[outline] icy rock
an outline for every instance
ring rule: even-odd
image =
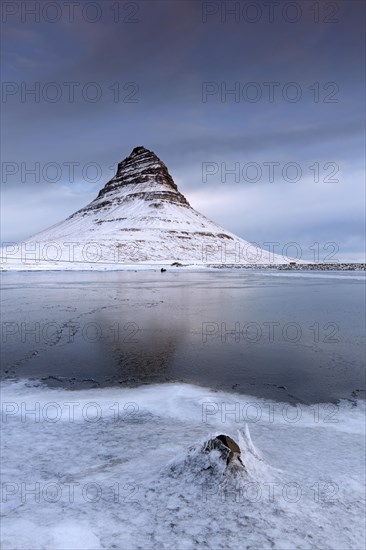
[[[207,441],[202,449],[204,453],[208,453],[214,450],[220,451],[219,452],[222,460],[225,460],[227,466],[232,462],[234,463],[236,460],[244,469],[244,466],[240,456],[241,451],[239,446],[229,435],[221,434]]]
[[[243,450],[229,435],[220,433],[202,442],[197,443],[188,448],[188,450],[169,463],[165,471],[170,476],[176,478],[183,478],[189,483],[193,483],[197,484],[206,482],[215,483],[221,483],[226,476],[247,476],[247,471],[243,454]]]
[[[162,473],[171,477],[180,479],[193,484],[211,483],[219,485],[235,483],[240,480],[255,480],[272,479],[276,472],[263,458],[252,442],[248,426],[245,424],[244,432],[238,431],[237,443],[231,436],[219,432],[205,440],[193,445],[169,463]]]

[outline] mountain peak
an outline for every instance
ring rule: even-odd
[[[138,194],[140,198],[166,200],[170,202],[178,202],[183,205],[189,206],[188,202],[178,189],[166,166],[154,152],[140,145],[131,150],[132,151],[125,159],[118,163],[116,174],[100,191],[96,200],[103,198],[108,198],[114,201],[117,200],[120,193],[136,196]]]
[[[154,153],[143,146],[138,146],[134,148],[129,156],[131,157],[134,156],[146,153],[152,154],[153,155]]]
[[[129,155],[118,164],[118,168],[117,172],[115,176],[116,177],[125,169],[137,171],[147,170],[152,167],[159,168],[164,171],[168,173],[167,167],[154,152],[142,146],[136,146]]]

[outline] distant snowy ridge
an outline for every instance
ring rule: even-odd
[[[7,263],[6,267],[49,269],[87,269],[139,264],[148,265],[179,262],[203,266],[209,264],[280,265],[291,263],[289,258],[261,249],[219,226],[192,208],[186,198],[179,191],[164,163],[152,152],[142,147],[136,147],[129,156],[119,163],[116,174],[102,189],[93,201],[61,222],[27,239],[18,245],[3,250],[2,259]]]

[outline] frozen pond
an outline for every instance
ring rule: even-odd
[[[5,273],[3,277],[2,396],[2,546],[3,550],[202,549],[240,548],[277,550],[346,549],[357,550],[365,546],[364,513],[365,402],[363,398],[364,279],[361,274],[325,274],[223,273],[116,272],[112,273]],[[203,451],[208,439],[223,432],[239,442],[243,467],[230,469],[216,451]]]
[[[2,273],[2,375],[6,378],[41,378],[47,385],[75,389],[111,386],[135,386],[144,383],[184,382],[219,390],[230,391],[283,401],[305,403],[337,401],[342,398],[364,398],[365,277],[361,272],[298,273],[242,272],[131,272],[68,272]]]

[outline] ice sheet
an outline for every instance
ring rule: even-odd
[[[5,382],[2,389],[3,423],[2,548],[7,549],[33,549],[166,548],[189,549],[194,548],[357,549],[364,547],[364,402],[360,401],[355,405],[343,400],[339,406],[325,404],[293,406],[181,384],[171,384],[132,388],[110,388],[73,391],[46,388],[36,381]],[[263,459],[260,469],[252,468],[247,478],[234,480],[228,493],[218,484],[210,483],[209,471],[203,470],[192,479],[183,474],[172,476],[169,470],[170,461],[185,461],[189,447],[217,432],[224,432],[238,440],[238,430],[242,433],[248,424],[253,442]]]

